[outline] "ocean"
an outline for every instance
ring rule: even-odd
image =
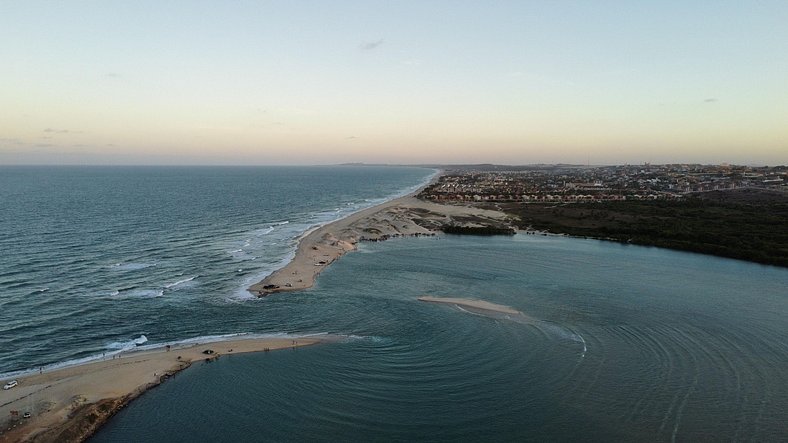
[[[269,327],[248,313],[247,307],[256,303],[246,288],[289,261],[302,232],[415,189],[436,173],[432,169],[338,166],[334,167],[0,167],[0,351],[0,379],[12,376],[13,372],[85,361],[135,346],[135,341],[161,344],[194,337],[244,333],[307,332]]]
[[[299,236],[307,229],[417,187],[434,172],[417,168],[316,167],[307,168],[0,168],[0,249],[0,370],[6,378],[16,372],[90,359],[144,342],[151,347],[201,337],[239,334],[280,335],[333,334],[342,337],[336,342],[269,353],[223,356],[217,362],[197,364],[140,397],[107,423],[91,442],[252,441],[700,441],[707,440],[788,441],[784,410],[788,409],[788,273],[785,269],[702,255],[584,239],[519,234],[512,237],[437,236],[366,243],[325,270],[310,290],[255,299],[244,288],[289,260]],[[530,320],[417,301],[420,295],[473,298],[515,307]]]

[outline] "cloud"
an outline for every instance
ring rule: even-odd
[[[105,76],[107,78],[121,78],[122,76],[123,75],[113,72],[108,72],[110,73],[106,73]]]
[[[384,43],[384,39],[379,39],[379,40],[372,42],[364,42],[358,47],[362,50],[366,50],[366,51],[375,49]]]
[[[717,98],[708,98],[704,100],[704,103],[714,103],[718,101]]]
[[[79,134],[83,132],[81,131],[75,131],[66,129],[46,128],[42,131],[45,133],[58,134]]]

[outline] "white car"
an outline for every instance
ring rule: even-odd
[[[3,386],[3,390],[8,390],[13,388],[17,386],[18,384],[17,380],[13,380],[11,381],[10,381]]]

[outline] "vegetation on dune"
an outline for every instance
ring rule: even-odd
[[[466,235],[478,235],[482,236],[499,235],[514,235],[516,231],[512,228],[506,227],[482,226],[465,226],[449,225],[442,228],[443,232],[447,234]]]
[[[563,204],[553,206],[517,203],[500,205],[501,209],[519,217],[518,227],[572,235],[607,239],[616,241],[703,253],[788,267],[788,194],[779,192],[764,192],[748,190],[739,190],[692,195],[681,200],[633,201]]]

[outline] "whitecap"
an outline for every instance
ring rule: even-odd
[[[193,276],[188,278],[176,281],[172,283],[166,284],[164,286],[165,289],[170,289],[188,282],[190,282],[199,276]]]
[[[255,235],[258,236],[266,235],[274,231],[275,227],[274,226],[270,226],[270,227],[262,229],[255,231]]]
[[[143,334],[138,337],[130,340],[124,341],[119,341],[108,343],[106,346],[107,349],[112,350],[121,350],[132,349],[145,343],[148,342],[148,338]]]

